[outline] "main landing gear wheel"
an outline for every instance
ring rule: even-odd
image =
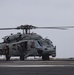
[[[43,56],[42,54],[42,60],[49,60],[49,55],[48,54],[44,54]]]
[[[20,55],[20,60],[23,61],[24,61],[24,55]]]
[[[8,55],[6,55],[6,61],[9,61],[10,60],[10,56]]]

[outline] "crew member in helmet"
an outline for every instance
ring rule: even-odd
[[[7,62],[10,58],[9,55],[9,46],[6,45],[5,48],[5,53]]]

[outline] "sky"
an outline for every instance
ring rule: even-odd
[[[74,26],[74,0],[0,0],[0,28],[7,27],[16,27],[21,25],[28,24],[40,27],[47,26],[47,27],[51,26],[55,27],[53,26]],[[57,48],[56,51],[57,56],[55,57],[62,58],[69,58],[74,57],[74,32],[73,34],[74,30],[74,29],[64,30],[58,30],[42,29],[43,30],[35,29],[37,30],[32,30],[32,32],[34,32],[40,35],[44,38],[46,38],[46,37],[50,39],[56,47]],[[11,33],[15,33],[14,34],[18,32],[22,32],[19,30],[7,30],[3,31],[4,30],[0,31],[0,39],[1,43],[3,40],[2,38],[7,35],[10,35]]]

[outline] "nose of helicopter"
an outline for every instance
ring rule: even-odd
[[[52,46],[54,47],[49,48],[49,55],[51,55],[53,57],[57,56],[56,55],[56,46]]]
[[[47,47],[43,49],[43,54],[55,55],[56,57],[56,46],[52,46],[54,47]]]
[[[56,46],[48,47],[44,46],[46,47],[37,48],[37,51],[39,55],[48,54],[55,57],[56,55]]]

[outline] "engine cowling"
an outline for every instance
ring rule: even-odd
[[[10,36],[6,36],[3,38],[5,43],[10,43],[8,42],[16,41],[20,40],[21,36],[21,33],[16,33],[18,34],[11,34]]]

